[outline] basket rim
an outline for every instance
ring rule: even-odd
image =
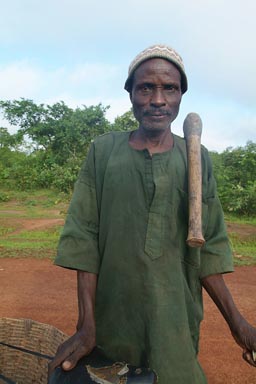
[[[1,367],[0,372],[6,379],[21,382],[27,382],[27,377],[23,378],[23,375],[31,375],[33,371],[33,377],[38,377],[33,382],[41,383],[41,377],[47,378],[47,369],[48,363],[53,359],[59,345],[65,341],[68,336],[56,327],[52,325],[25,318],[14,318],[2,317],[0,320],[0,363]]]

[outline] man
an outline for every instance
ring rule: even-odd
[[[187,91],[187,79],[182,59],[172,48],[160,45],[149,47],[138,55],[130,65],[125,89],[129,92],[134,114],[139,123],[139,129],[129,133],[110,133],[95,139],[78,179],[59,246],[56,264],[64,267],[78,270],[78,292],[79,316],[76,333],[60,347],[55,359],[50,366],[50,371],[60,364],[64,370],[71,370],[81,357],[90,353],[96,344],[101,346],[108,356],[117,361],[125,361],[138,366],[148,366],[155,370],[160,384],[197,384],[206,383],[206,379],[197,359],[199,336],[199,326],[203,316],[202,299],[202,285],[207,291],[225,318],[236,341],[243,349],[243,358],[255,367],[252,351],[256,349],[256,330],[248,324],[238,311],[221,275],[233,270],[231,252],[225,228],[222,211],[216,192],[216,187],[207,150],[202,146],[203,231],[206,242],[202,249],[189,249],[186,243],[188,219],[187,155],[185,141],[171,132],[171,123],[177,117],[182,96]]]

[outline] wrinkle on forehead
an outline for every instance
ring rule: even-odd
[[[136,70],[134,74],[134,80],[138,82],[148,76],[155,76],[162,75],[170,77],[174,80],[181,82],[181,75],[179,71],[175,65],[168,61],[164,59],[156,58],[145,61],[141,64]]]

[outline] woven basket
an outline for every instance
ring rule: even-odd
[[[46,355],[53,356],[55,355],[57,348],[67,337],[65,334],[52,326],[34,321],[29,319],[18,319],[0,318],[0,342],[19,347]],[[0,344],[0,378],[0,383],[5,383],[9,381],[1,379],[1,375],[4,377],[17,384],[47,384],[47,369],[49,360],[38,356],[34,356],[30,354],[4,346]]]

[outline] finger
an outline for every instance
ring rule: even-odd
[[[56,356],[48,365],[48,379],[56,368],[63,364],[64,360],[65,362],[68,357],[69,359],[69,354],[64,354],[66,355],[60,354],[62,355],[56,355]],[[67,364],[67,370],[71,369],[70,367],[69,369],[69,364]]]
[[[62,369],[64,370],[68,370],[66,371],[70,370],[76,366],[77,363],[78,362],[72,359],[70,359],[65,361],[62,364]]]
[[[52,371],[57,367],[61,365],[64,360],[65,360],[73,353],[74,349],[76,349],[78,345],[78,344],[73,336],[71,338],[67,340],[58,347],[57,350],[56,354],[54,358],[49,364],[49,369]]]
[[[80,359],[90,353],[92,349],[87,348],[83,346],[81,346],[75,350],[71,355],[62,362],[62,369],[68,371],[74,368],[77,364]]]
[[[67,359],[71,352],[70,348],[65,348],[62,344],[62,346],[58,348],[56,355],[52,361],[48,364],[48,376],[51,375],[51,374],[55,369],[56,368],[61,365],[64,360]]]
[[[255,367],[256,367],[256,361],[254,361],[253,356],[251,351],[245,350],[243,351],[243,355],[242,355],[244,360],[249,364]]]
[[[65,360],[67,357],[67,355],[63,355],[65,356],[61,355],[63,354],[59,355],[57,354],[53,360],[48,364],[48,371],[50,375],[56,367],[60,366],[64,359]]]

